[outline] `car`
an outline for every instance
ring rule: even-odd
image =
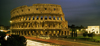
[[[39,38],[44,39],[49,39],[51,38],[47,35],[41,35],[43,36],[39,36]]]

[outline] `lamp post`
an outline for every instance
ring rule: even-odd
[[[11,35],[12,33],[12,26],[10,26],[10,33]],[[12,24],[12,21],[10,21],[10,25]]]

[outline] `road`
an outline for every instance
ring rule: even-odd
[[[25,38],[33,40],[42,41],[46,42],[53,43],[66,46],[100,46],[100,45],[95,45],[83,43],[77,42],[75,42],[63,40],[51,39],[45,40],[47,39],[42,39],[34,37],[31,37],[25,36]]]
[[[59,45],[49,43],[45,43],[36,41],[30,40],[28,38],[27,42],[27,46],[61,46]]]

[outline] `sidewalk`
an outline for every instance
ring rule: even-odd
[[[48,39],[48,40],[45,40],[45,39],[39,39],[39,38],[35,38],[35,37],[28,37],[28,36],[25,36],[27,39],[37,40],[37,41],[44,41],[44,42],[55,43],[55,44],[64,45],[64,46],[98,46],[98,45],[92,45],[92,44],[82,43],[82,42],[76,42],[72,40],[69,40],[69,39],[66,40],[66,39],[61,39],[61,38],[60,39],[58,38],[58,40],[54,38],[54,39]],[[100,46],[100,45],[99,46]]]

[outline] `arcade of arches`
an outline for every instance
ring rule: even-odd
[[[42,35],[57,36],[64,36],[69,35],[68,23],[65,19],[64,16],[64,12],[63,14],[62,9],[60,5],[50,4],[36,4],[32,6],[27,7],[29,6],[24,6],[18,7],[12,10],[11,13],[11,28],[10,26],[11,32],[12,34],[21,35],[33,36]],[[43,10],[44,7],[45,10]],[[49,6],[51,7],[48,7]],[[52,10],[53,9],[55,10]]]

